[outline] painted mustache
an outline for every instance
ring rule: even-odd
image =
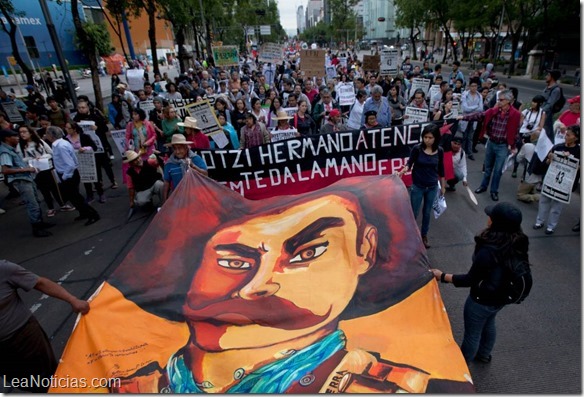
[[[239,326],[255,324],[270,327],[289,330],[308,328],[324,321],[330,313],[330,309],[325,315],[319,316],[307,309],[300,308],[289,301],[273,296],[255,300],[245,300],[238,298],[221,301],[198,308],[192,306],[191,302],[187,302],[183,308],[183,312],[187,320],[191,322],[207,322],[229,324]]]

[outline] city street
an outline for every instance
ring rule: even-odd
[[[534,283],[530,296],[522,304],[505,307],[497,317],[498,338],[491,364],[471,363],[470,370],[479,393],[582,393],[581,318],[581,235],[570,230],[581,217],[581,196],[574,193],[571,202],[564,210],[554,235],[544,235],[544,229],[532,230],[538,205],[518,202],[514,196],[520,179],[513,179],[509,170],[501,179],[500,200],[515,203],[523,212],[523,229],[530,238],[530,254]],[[128,196],[126,187],[120,184],[120,189],[106,189],[107,204],[92,203],[101,215],[101,221],[86,227],[80,222],[73,222],[78,212],[60,213],[50,220],[58,225],[51,230],[55,236],[40,239],[32,237],[25,206],[19,206],[19,200],[4,200],[9,191],[4,184],[0,184],[0,206],[8,212],[0,217],[0,257],[17,263],[38,274],[59,282],[77,297],[88,299],[116,268],[145,231],[156,214],[139,211],[127,222]],[[456,192],[448,192],[446,196],[448,210],[437,220],[432,219],[428,237],[432,246],[427,252],[432,266],[451,273],[464,273],[470,267],[475,235],[486,226],[485,206],[493,204],[487,192],[477,196],[479,206],[474,205],[460,184]],[[36,291],[20,294],[51,338],[54,350],[60,357],[76,319],[67,304],[52,298],[47,299]],[[455,340],[460,344],[463,334],[463,306],[468,293],[468,289],[457,289],[451,284],[441,284],[440,289],[450,320]],[[519,89],[519,98],[524,104],[541,91],[546,83],[521,77],[506,78],[497,73],[500,80]],[[468,161],[468,182],[473,190],[479,186],[485,147],[479,144],[475,161]],[[110,76],[100,78],[106,104],[111,96]],[[92,98],[91,79],[81,79],[78,94],[87,94]],[[121,181],[121,156],[117,152],[114,167],[117,181]],[[579,94],[579,88],[563,85],[565,98]],[[172,78],[177,70],[164,68]],[[450,69],[444,64],[443,75]]]

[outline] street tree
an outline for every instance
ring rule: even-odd
[[[0,0],[0,11],[5,18],[0,20],[2,28],[9,36],[13,56],[21,70],[26,76],[28,84],[34,85],[34,80],[33,71],[28,67],[20,54],[16,40],[17,27],[13,19],[15,17],[24,16],[24,13],[19,11],[14,8],[12,1],[8,0]]]
[[[417,60],[416,41],[421,32],[420,26],[423,26],[425,22],[431,22],[430,17],[420,2],[407,0],[396,0],[397,13],[395,22],[397,27],[405,28],[409,30],[409,38],[413,54],[412,59]]]

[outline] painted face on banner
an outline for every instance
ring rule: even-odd
[[[327,327],[332,330],[336,328],[339,317],[354,295],[360,276],[368,271],[375,258],[377,243],[377,230],[372,225],[365,225],[359,206],[340,196],[329,195],[293,206],[277,214],[260,216],[238,225],[231,226],[217,232],[206,244],[201,264],[193,278],[183,310],[186,319],[193,331],[194,343],[204,350],[215,351],[266,346],[296,339]]]

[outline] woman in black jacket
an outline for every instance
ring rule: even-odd
[[[487,227],[475,239],[476,244],[472,259],[473,263],[467,274],[448,274],[436,269],[432,269],[435,278],[444,283],[453,283],[455,287],[470,287],[470,292],[464,307],[464,336],[461,348],[464,357],[467,362],[475,360],[487,363],[491,361],[491,352],[494,346],[496,338],[495,316],[509,301],[508,291],[504,286],[506,260],[513,255],[527,262],[529,242],[528,238],[521,229],[522,214],[518,208],[508,202],[502,202],[484,209],[488,216]],[[527,294],[531,286],[531,276],[526,279],[526,288]]]

